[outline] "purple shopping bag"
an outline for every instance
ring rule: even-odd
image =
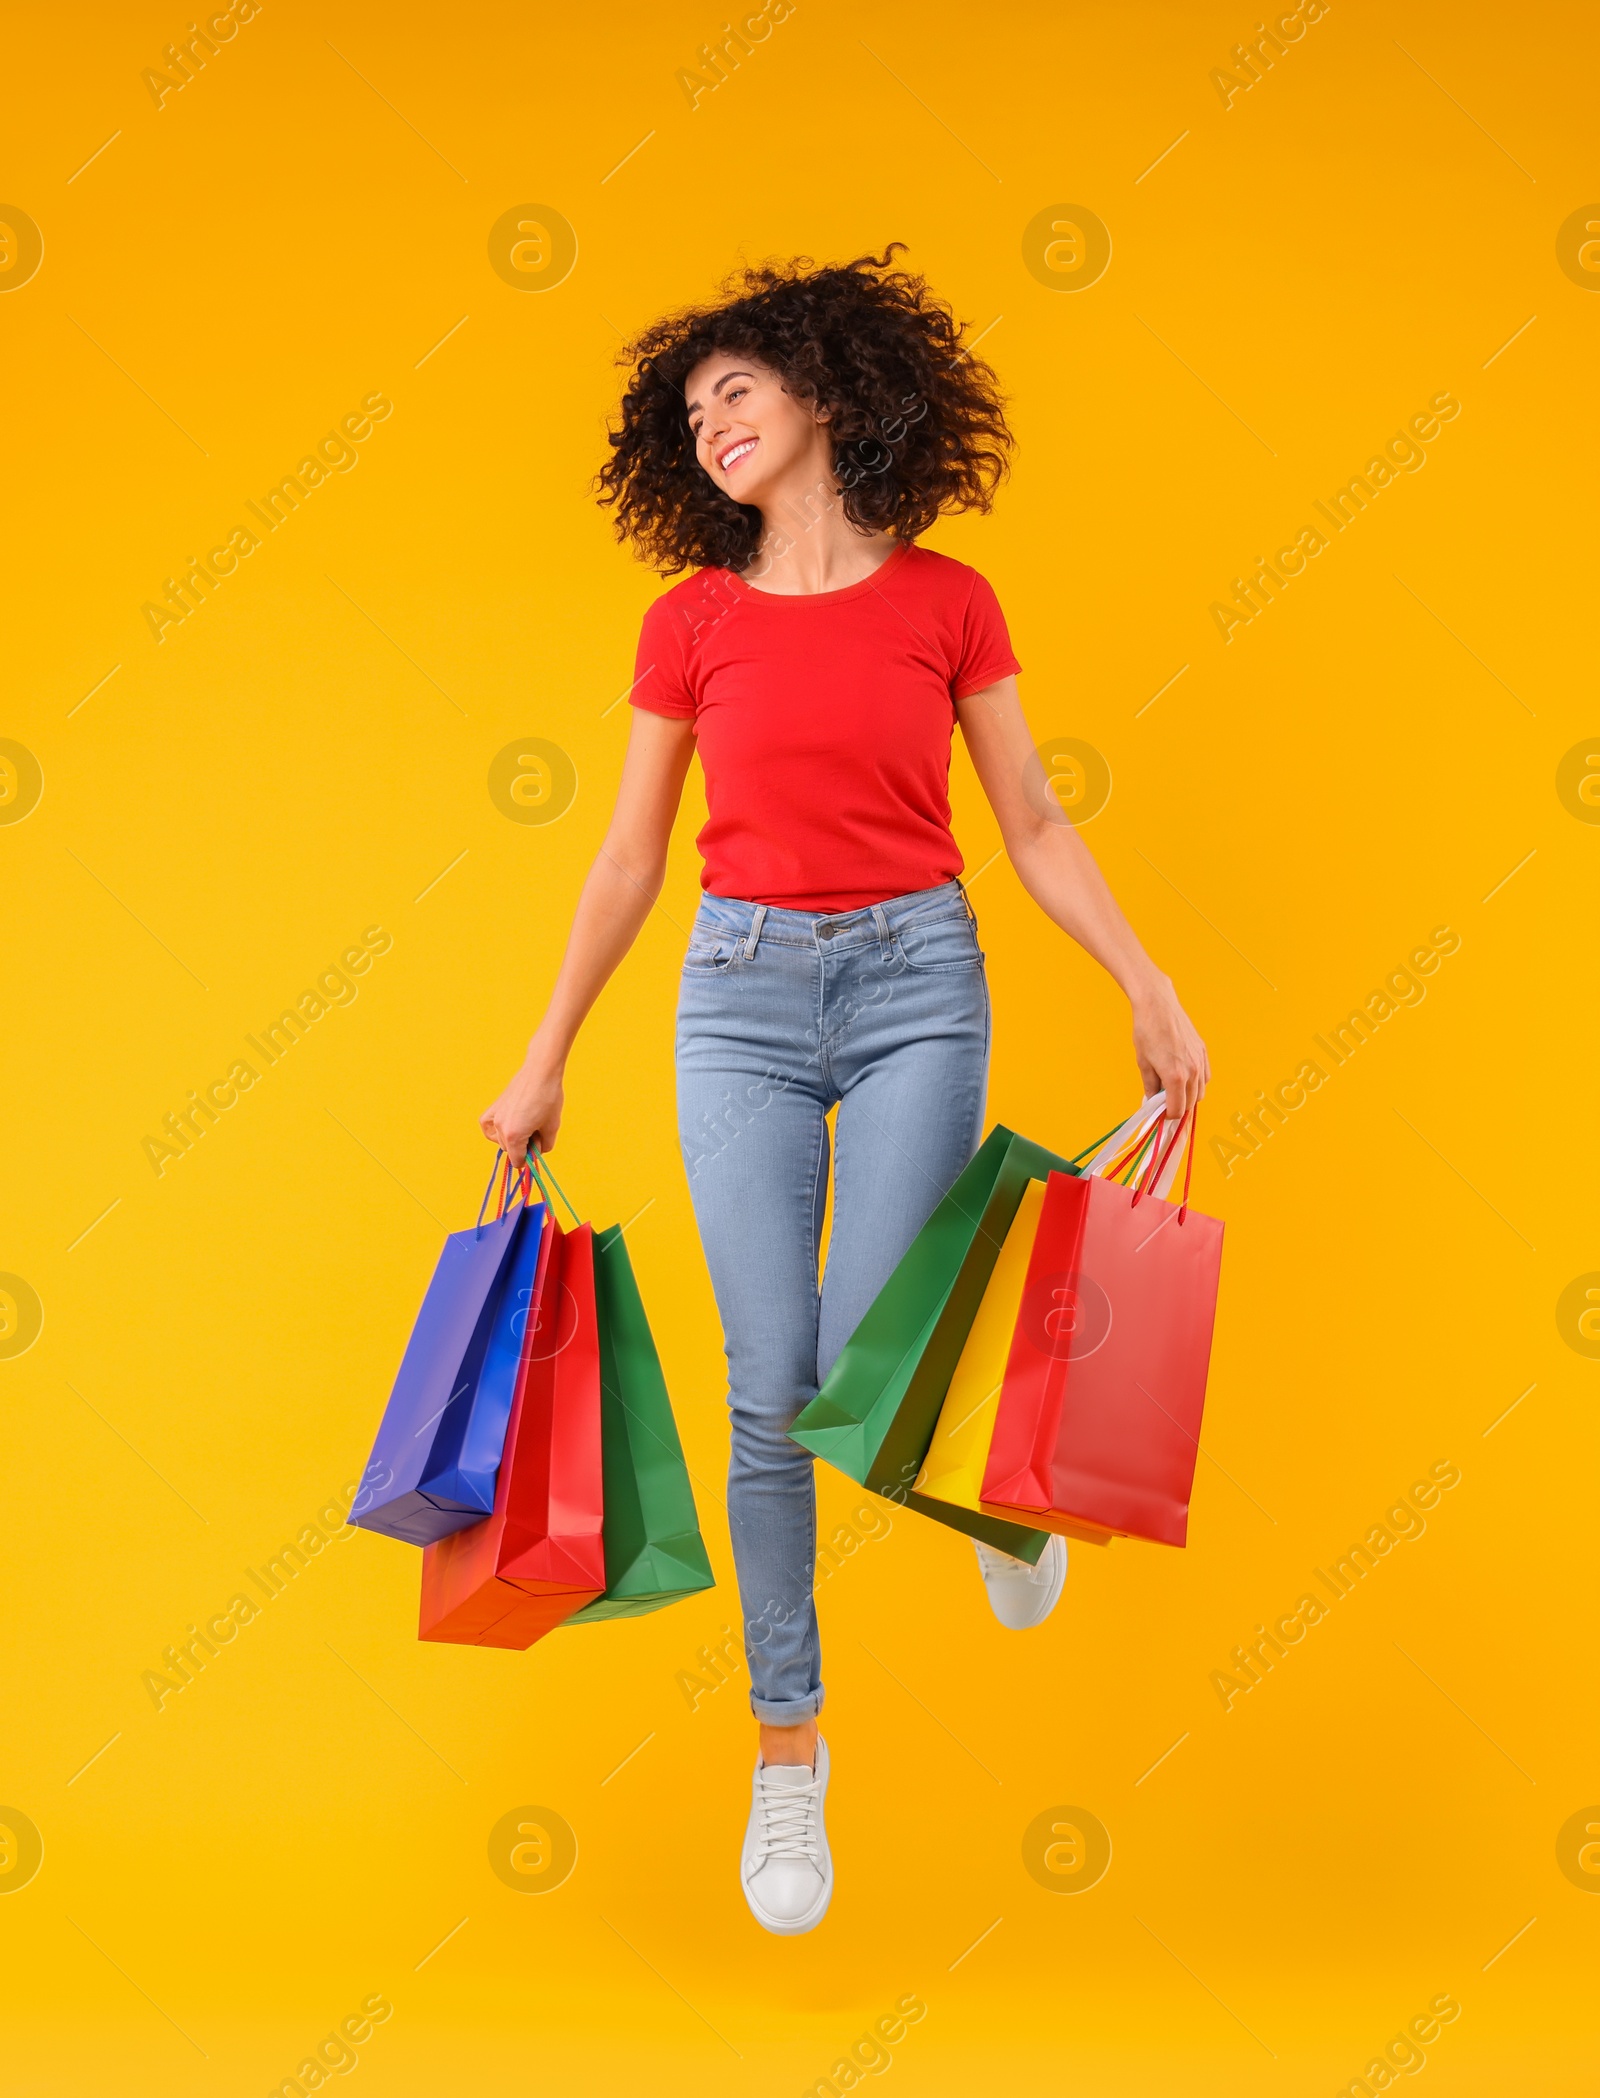
[[[494,1492],[545,1213],[542,1205],[529,1205],[530,1178],[525,1170],[513,1184],[509,1162],[497,1163],[489,1183],[503,1177],[495,1216],[484,1222],[488,1190],[474,1228],[448,1236],[413,1330],[348,1520],[354,1525],[423,1546],[484,1519],[494,1506]]]

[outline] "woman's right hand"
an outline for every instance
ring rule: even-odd
[[[521,1067],[496,1100],[479,1118],[479,1126],[487,1139],[501,1148],[519,1165],[536,1139],[541,1155],[553,1150],[560,1124],[564,1098],[561,1070],[530,1059]]]

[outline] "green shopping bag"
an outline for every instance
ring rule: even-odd
[[[566,1625],[645,1614],[689,1594],[714,1586],[714,1579],[700,1534],[694,1499],[662,1371],[620,1227],[614,1225],[594,1236],[594,1269],[601,1358],[601,1424],[604,1509],[603,1540],[606,1583],[604,1593],[564,1620]]]
[[[924,1461],[947,1389],[1028,1180],[1080,1170],[1074,1164],[997,1124],[931,1216],[845,1346],[822,1388],[791,1426],[790,1437],[865,1487],[1025,1561],[1036,1564],[1049,1533],[918,1494],[910,1488]]]

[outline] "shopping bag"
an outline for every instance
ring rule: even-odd
[[[620,1227],[612,1226],[595,1235],[594,1267],[600,1341],[605,1591],[565,1620],[570,1625],[643,1614],[716,1584],[699,1531],[696,1508],[663,1374]]]
[[[507,1325],[497,1326],[509,1268],[529,1278],[537,1262],[544,1218],[544,1205],[530,1205],[531,1178],[523,1173],[513,1182],[509,1161],[496,1160],[475,1227],[448,1236],[413,1329],[348,1519],[354,1525],[420,1545],[481,1521],[493,1504],[494,1480],[510,1409],[506,1348],[518,1346]],[[501,1183],[496,1215],[485,1223],[483,1215],[498,1178]],[[482,1381],[494,1340],[494,1371],[486,1388]],[[506,1317],[518,1309],[514,1296]]]
[[[446,1409],[435,1433],[431,1458],[419,1490],[436,1505],[475,1510],[475,1520],[493,1511],[499,1467],[522,1360],[546,1220],[544,1204],[529,1204],[501,1284],[483,1363],[472,1391],[461,1405]]]
[[[993,1273],[956,1367],[926,1457],[915,1482],[916,1493],[981,1514],[980,1492],[997,1415],[1003,1378],[1020,1311],[1028,1267],[1045,1200],[1045,1184],[1030,1180],[995,1264]],[[1037,1528],[1104,1545],[1114,1533],[1055,1513],[1029,1513],[1016,1518]]]
[[[1042,1530],[919,1493],[915,1486],[938,1416],[999,1252],[1029,1181],[1076,1171],[1070,1162],[997,1124],[935,1210],[848,1341],[823,1386],[790,1428],[791,1439],[838,1467],[857,1483],[1034,1564],[1046,1541]]]
[[[525,1348],[491,1516],[428,1546],[424,1553],[419,1635],[423,1639],[524,1649],[600,1593],[605,1586],[600,1417],[600,1355],[594,1285],[593,1233],[587,1226],[564,1234],[547,1208],[540,1267],[525,1331]]]
[[[1099,1174],[1050,1175],[1029,1263],[981,1490],[982,1505],[996,1510],[1067,1515],[1153,1541],[1184,1545],[1211,1348],[1223,1236],[1223,1223],[1188,1207],[1194,1131],[1194,1110],[1169,1138],[1159,1117],[1142,1144],[1131,1185]],[[1188,1139],[1182,1205],[1149,1199],[1182,1139]]]

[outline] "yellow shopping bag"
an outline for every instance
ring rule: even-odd
[[[996,1261],[992,1275],[954,1373],[925,1459],[913,1491],[968,1510],[986,1512],[980,1494],[1029,1264],[1046,1193],[1043,1182],[1030,1180]],[[1007,1510],[1008,1519],[1102,1545],[1117,1533],[1059,1515]]]

